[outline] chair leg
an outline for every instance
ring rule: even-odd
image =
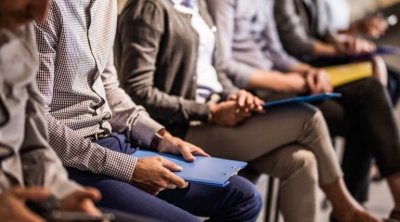
[[[268,185],[268,189],[266,197],[265,206],[265,221],[268,222],[269,222],[271,218],[272,204],[273,200],[274,182],[275,179],[273,177],[269,177]]]

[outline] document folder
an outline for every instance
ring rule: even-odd
[[[341,65],[326,67],[324,68],[327,72],[331,82],[332,86],[336,87],[372,76],[373,69],[372,64],[371,62],[361,62],[359,63],[352,63]]]
[[[244,168],[247,164],[246,162],[210,157],[196,156],[196,160],[193,162],[188,162],[183,159],[183,157],[169,154],[162,153],[158,153],[153,151],[142,150],[138,150],[132,155],[139,158],[144,157],[150,157],[159,155],[169,160],[182,167],[184,169],[179,172],[173,172],[178,176],[189,182],[193,183],[202,184],[219,187],[225,187],[230,183],[229,180],[233,175],[237,174],[238,171]]]
[[[322,93],[320,94],[304,96],[300,96],[283,99],[272,101],[266,102],[264,106],[264,108],[267,108],[282,105],[300,103],[313,102],[320,101],[328,99],[337,98],[341,97],[341,93]]]

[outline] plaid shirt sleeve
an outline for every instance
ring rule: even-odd
[[[131,138],[139,143],[140,145],[149,146],[155,134],[164,127],[151,118],[142,106],[136,105],[126,93],[120,87],[112,57],[105,70],[102,74],[102,78],[104,85],[108,101],[113,114],[113,116],[110,122],[114,131],[121,132],[130,132]]]
[[[90,171],[94,173],[106,175],[124,181],[128,181],[131,179],[137,160],[135,157],[125,154],[116,152],[91,142],[90,140],[86,139],[75,131],[59,121],[50,114],[50,106],[52,99],[52,95],[54,84],[55,69],[56,64],[67,62],[57,60],[58,37],[62,26],[62,16],[59,9],[53,0],[49,13],[49,17],[45,23],[35,23],[35,29],[39,53],[40,65],[37,77],[37,85],[43,97],[48,123],[50,139],[50,144],[61,159],[64,165],[82,170]],[[63,60],[67,60],[68,56],[58,56]]]

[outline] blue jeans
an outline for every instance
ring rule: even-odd
[[[99,189],[103,196],[102,200],[98,204],[98,206],[122,211],[152,218],[162,221],[175,221],[179,222],[200,221],[196,216],[210,217],[210,221],[255,221],[262,206],[261,198],[251,183],[242,177],[236,176],[232,177],[228,186],[224,188],[220,188],[209,186],[195,184],[191,184],[185,189],[166,190],[155,196],[149,194],[128,183],[117,180],[113,178],[69,168],[69,172],[70,178],[85,186],[91,186]],[[135,151],[122,134],[114,134],[111,136],[95,142],[100,145],[116,151],[131,154]]]

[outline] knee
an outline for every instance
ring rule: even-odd
[[[287,178],[299,177],[300,178],[307,179],[313,183],[318,183],[318,178],[317,161],[315,155],[310,151],[302,149],[301,149],[297,151],[291,156],[291,166],[286,177]]]
[[[236,211],[240,211],[243,217],[242,219],[246,221],[255,221],[263,205],[262,197],[261,196],[252,183],[242,177],[238,176],[233,176],[230,180],[231,183],[228,186],[228,190],[235,195],[236,203],[240,203],[234,207]]]
[[[386,89],[379,80],[378,80],[374,78],[367,78],[359,82],[358,81],[359,87],[357,87],[353,90],[357,90],[355,100],[354,102],[357,103],[361,104],[365,106],[375,106],[379,103],[386,102],[384,101],[389,101],[389,98]]]
[[[377,93],[383,93],[385,92],[385,88],[381,82],[375,78],[367,78],[363,80],[363,90],[359,90],[363,92],[363,94],[364,94],[368,92],[369,94],[374,95]]]
[[[305,120],[303,133],[301,139],[305,139],[305,137],[311,139],[312,141],[308,141],[308,142],[312,142],[315,139],[320,139],[326,135],[328,137],[330,136],[328,129],[324,116],[320,110],[316,108],[315,108],[308,118],[306,119]]]
[[[307,122],[314,121],[318,122],[323,121],[324,121],[324,118],[321,111],[318,108],[308,104],[302,104],[296,107],[297,108],[296,112],[297,116],[298,116],[302,117],[303,121],[307,123]]]

